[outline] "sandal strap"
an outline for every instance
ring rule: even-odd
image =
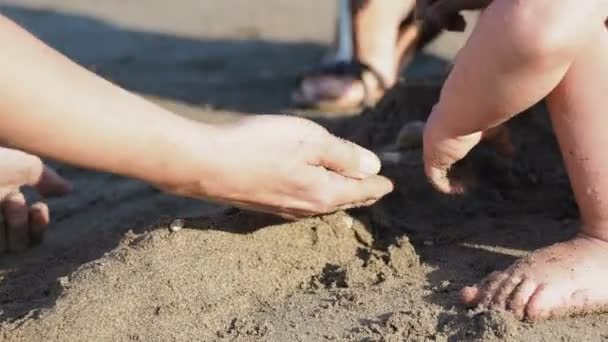
[[[373,100],[371,96],[372,89],[363,78],[364,73],[370,73],[377,81],[379,86],[383,92],[389,88],[384,78],[376,69],[365,63],[355,60],[350,61],[340,61],[328,64],[323,64],[300,75],[297,80],[297,84],[300,85],[305,78],[330,75],[337,76],[350,76],[354,77],[362,82],[364,89],[364,97],[362,101],[362,104],[367,107],[373,106]]]

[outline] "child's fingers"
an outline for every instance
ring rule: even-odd
[[[442,168],[434,165],[425,165],[425,172],[428,179],[436,190],[447,194],[451,192],[450,184],[447,173],[447,169]]]
[[[71,183],[62,177],[58,174],[51,168],[45,165],[40,176],[36,182],[32,184],[41,195],[49,197],[50,196],[59,196],[64,195],[71,191],[72,187]]]
[[[449,167],[425,162],[425,172],[428,179],[435,189],[440,192],[446,194],[455,195],[459,194],[463,194],[465,191],[464,185],[458,182],[454,182],[449,176]]]
[[[25,250],[28,245],[28,209],[25,197],[21,192],[14,192],[5,197],[2,202],[2,209],[7,239],[7,250],[10,252],[19,252]]]
[[[33,187],[44,196],[50,196],[63,195],[71,190],[71,186],[69,182],[61,177],[52,169],[44,165],[41,159],[36,156],[17,150],[6,148],[0,146],[0,158],[3,162],[3,171],[0,175],[0,187],[8,189],[19,189],[21,186],[28,185]]]
[[[11,189],[15,189],[25,185],[33,184],[40,176],[43,170],[43,164],[39,157],[17,150],[6,148],[0,146],[0,160],[2,160],[2,173],[0,173],[0,187]]]
[[[50,216],[49,209],[46,203],[38,202],[30,206],[28,215],[29,217],[29,236],[31,245],[36,245],[42,242],[44,235],[47,231],[47,227],[50,221]]]
[[[432,115],[427,122],[424,138],[423,155],[425,172],[429,180],[436,189],[441,192],[447,194],[462,194],[465,190],[463,184],[452,180],[449,176],[449,172],[453,165],[464,158],[482,139],[482,133],[480,132],[453,138],[445,138],[445,134],[442,132],[445,128],[437,128],[438,124],[436,119]]]

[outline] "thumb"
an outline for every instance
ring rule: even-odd
[[[318,161],[319,165],[346,177],[360,179],[364,178],[368,176],[377,174],[381,168],[381,163],[379,158],[374,153],[351,142],[337,137],[331,134],[327,134],[325,141],[322,145]]]
[[[25,185],[30,185],[35,183],[42,173],[44,167],[42,161],[38,157],[21,151],[3,147],[0,147],[0,159],[1,163],[0,182],[0,187],[15,189]]]

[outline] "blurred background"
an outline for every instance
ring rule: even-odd
[[[0,0],[0,12],[19,22],[44,41],[103,76],[127,88],[156,99],[186,115],[219,121],[232,116],[256,112],[272,113],[289,109],[291,93],[301,72],[316,65],[328,51],[333,40],[337,14],[338,1],[317,0],[299,1],[266,0],[262,1],[232,0],[212,1],[190,0],[169,1],[161,0]],[[406,71],[413,77],[422,77],[437,72],[443,60],[449,60],[462,42],[463,34],[444,34],[426,49]],[[189,106],[201,106],[223,114],[193,111]]]

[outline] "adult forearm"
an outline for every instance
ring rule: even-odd
[[[106,81],[69,60],[41,42],[9,20],[0,17],[0,39],[2,46],[0,57],[0,115],[0,140],[3,144],[76,165],[159,182],[171,166],[169,158],[180,152],[180,145],[197,134],[203,134],[201,126],[171,113]]]

